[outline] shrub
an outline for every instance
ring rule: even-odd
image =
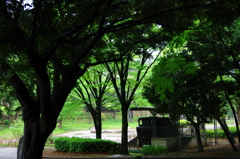
[[[5,125],[9,125],[10,123],[11,122],[7,119],[5,119],[4,122]]]
[[[180,127],[186,127],[190,126],[190,122],[186,120],[180,120]]]
[[[107,140],[95,139],[85,138],[71,137],[73,138],[64,137],[60,137],[55,140],[55,148],[60,151],[75,152],[104,152],[115,153],[119,153],[120,148],[120,144],[119,143]]]
[[[209,129],[211,130],[206,130],[206,132],[205,132],[207,137],[213,138],[216,137],[223,138],[227,138],[226,135],[223,130],[218,129],[216,135],[214,129]],[[233,127],[229,127],[229,130],[233,136],[233,137],[237,137],[237,131],[235,126]]]
[[[166,147],[162,146],[156,146],[156,147],[149,145],[145,145],[147,146],[143,146],[142,150],[142,154],[145,155],[160,155],[168,153],[168,149]]]
[[[68,151],[69,153],[70,149],[69,142],[69,138],[67,137],[59,137],[61,138],[57,138],[55,141],[55,148],[60,151]]]

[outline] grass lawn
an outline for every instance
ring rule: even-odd
[[[53,135],[55,135],[71,131],[84,130],[89,130],[94,128],[94,124],[93,121],[88,119],[89,118],[86,118],[82,119],[63,119],[62,122],[62,128],[56,128],[53,133]],[[102,120],[102,128],[103,130],[112,129],[121,129],[122,126],[121,121],[121,116],[116,116],[116,119],[106,119]],[[129,126],[129,128],[134,129],[138,126],[138,119],[136,118],[132,120],[134,121],[133,122],[128,124]]]

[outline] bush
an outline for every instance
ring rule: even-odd
[[[215,137],[215,133],[214,129],[209,129],[211,130],[206,130],[206,132],[205,132],[207,137],[212,138],[216,137],[223,138],[227,138],[227,137],[223,130],[218,129],[217,132],[216,136]],[[233,127],[229,127],[229,130],[233,136],[233,137],[237,137],[237,131],[235,126]]]
[[[95,139],[85,138],[71,137],[73,138],[64,137],[60,137],[55,140],[55,148],[60,151],[75,152],[104,152],[115,153],[119,153],[120,151],[120,145],[119,143],[107,140]]]
[[[189,126],[190,126],[190,122],[186,120],[180,120],[180,127],[185,127],[185,128]]]
[[[212,128],[211,130],[206,130],[206,136],[211,138],[218,137],[222,138],[226,138],[226,136],[223,130],[217,130],[217,131],[216,135],[215,132]]]
[[[147,146],[143,146],[142,150],[142,154],[145,155],[160,155],[168,153],[168,149],[166,147],[162,146],[156,146],[156,147],[149,145],[145,145]]]
[[[67,137],[59,137],[61,138],[57,138],[55,141],[55,148],[60,151],[68,151],[69,153],[70,149],[69,142],[69,138]]]
[[[4,122],[5,125],[9,125],[10,123],[11,122],[7,119],[5,119]]]

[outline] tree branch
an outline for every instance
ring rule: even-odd
[[[23,120],[24,120],[30,116],[36,116],[33,118],[39,118],[40,112],[38,105],[40,103],[35,103],[38,101],[34,101],[24,83],[19,77],[17,74],[12,71],[12,69],[9,64],[2,60],[2,64],[0,67],[0,71],[2,76],[5,77],[9,84],[10,85],[13,87],[15,95],[21,104],[23,112]]]

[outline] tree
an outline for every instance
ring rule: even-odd
[[[206,118],[207,119],[213,118],[213,115],[210,110],[206,102],[207,98],[205,95],[204,86],[204,82],[202,74],[198,71],[196,67],[192,61],[188,61],[181,55],[168,55],[170,56],[162,57],[161,59],[154,69],[153,71],[153,75],[151,78],[152,83],[149,88],[146,86],[143,95],[149,99],[149,102],[157,106],[159,114],[163,114],[165,113],[170,115],[171,119],[177,121],[180,115],[184,114],[191,123],[195,129],[198,145],[198,151],[202,153],[203,149],[200,132],[200,124],[207,122]],[[195,117],[197,119],[195,122]]]
[[[75,87],[75,91],[82,100],[83,100],[93,119],[96,132],[96,137],[97,139],[101,139],[102,129],[102,121],[101,114],[104,109],[108,109],[107,104],[116,100],[116,98],[112,96],[115,95],[108,90],[110,90],[112,86],[110,82],[110,78],[109,73],[100,68],[102,67],[101,66],[97,66],[97,67],[89,69],[79,80]]]
[[[21,104],[24,124],[24,132],[23,136],[20,140],[18,148],[18,159],[31,158],[38,159],[42,158],[42,150],[47,139],[56,126],[57,120],[60,113],[69,94],[74,87],[78,78],[84,74],[88,67],[93,66],[107,61],[102,60],[95,63],[89,58],[95,55],[94,49],[97,43],[101,41],[104,35],[115,32],[128,32],[138,25],[148,25],[154,23],[165,27],[169,29],[174,28],[186,29],[189,25],[193,25],[192,19],[198,18],[217,17],[215,7],[220,8],[221,13],[234,13],[237,8],[238,1],[225,2],[220,0],[207,2],[202,0],[195,2],[182,0],[178,1],[150,1],[146,0],[136,1],[132,0],[126,1],[115,1],[109,0],[101,1],[97,0],[65,1],[55,1],[33,0],[33,4],[28,4],[23,0],[2,0],[0,3],[0,17],[1,21],[0,32],[1,55],[0,62],[0,68],[1,76],[8,85],[13,87],[16,97]],[[142,30],[136,34],[143,34],[145,30]],[[112,51],[107,55],[102,56],[111,57]],[[179,17],[185,17],[186,22],[182,19]],[[206,8],[208,15],[204,14]]]
[[[123,36],[120,38],[115,38],[113,42],[112,47],[116,48],[116,54],[120,54],[121,57],[123,57],[123,60],[118,62],[118,61],[112,63],[105,63],[106,68],[110,74],[111,80],[119,101],[121,105],[122,121],[122,125],[121,154],[128,154],[128,134],[127,136],[128,128],[128,116],[129,108],[131,104],[134,99],[134,96],[139,86],[149,70],[159,56],[161,52],[167,44],[168,38],[163,32],[161,28],[151,28],[148,26],[145,30],[149,29],[148,34],[136,35],[135,32],[138,32],[141,27],[136,28],[133,32]],[[156,32],[151,32],[152,29],[160,29]],[[153,36],[150,34],[154,34],[155,39],[149,39]],[[155,41],[160,41],[159,43]],[[153,59],[150,61],[151,57]],[[131,43],[128,42],[131,41]]]
[[[233,23],[228,26],[222,25],[215,26],[215,24],[207,29],[201,30],[196,31],[191,34],[188,41],[187,46],[192,52],[194,57],[198,60],[202,67],[207,68],[211,74],[217,74],[219,77],[219,81],[221,81],[221,88],[224,93],[224,95],[229,104],[234,116],[238,137],[240,142],[240,134],[239,130],[237,117],[235,111],[235,109],[229,96],[229,94],[237,96],[238,94],[238,90],[234,89],[239,87],[239,69],[240,69],[238,61],[239,61],[238,50],[239,45],[238,42],[239,37],[238,33],[239,27],[239,23],[237,19]],[[223,80],[224,79],[230,79],[231,77],[231,81]],[[227,128],[224,129],[228,130]]]
[[[200,136],[199,126],[205,119],[210,118],[216,118],[223,128],[234,150],[237,151],[232,138],[231,134],[224,124],[220,117],[224,114],[223,109],[225,105],[225,101],[229,102],[229,98],[226,101],[225,96],[230,89],[226,89],[226,85],[231,86],[228,84],[224,84],[222,80],[220,81],[216,79],[219,77],[219,72],[211,66],[213,66],[210,59],[204,58],[198,58],[195,56],[202,56],[199,54],[195,54],[195,52],[191,52],[191,55],[187,50],[183,50],[181,54],[176,55],[172,54],[162,58],[159,63],[154,69],[153,77],[151,78],[152,84],[148,87],[145,88],[144,96],[148,98],[150,102],[155,104],[156,106],[160,107],[160,110],[163,110],[162,113],[169,112],[171,117],[175,117],[172,115],[178,115],[185,114],[188,120],[192,123],[195,128],[197,135],[198,139],[199,147],[198,151],[204,151],[201,143]],[[202,46],[202,49],[199,45],[197,50],[196,48],[198,46],[192,47],[198,51],[202,50],[206,51],[207,46]],[[211,57],[211,51],[205,55]],[[197,123],[194,122],[194,116],[197,117]],[[189,62],[185,63],[187,59]],[[194,72],[195,69],[198,72]],[[195,36],[195,41],[197,38]],[[211,46],[208,48],[211,49]]]

